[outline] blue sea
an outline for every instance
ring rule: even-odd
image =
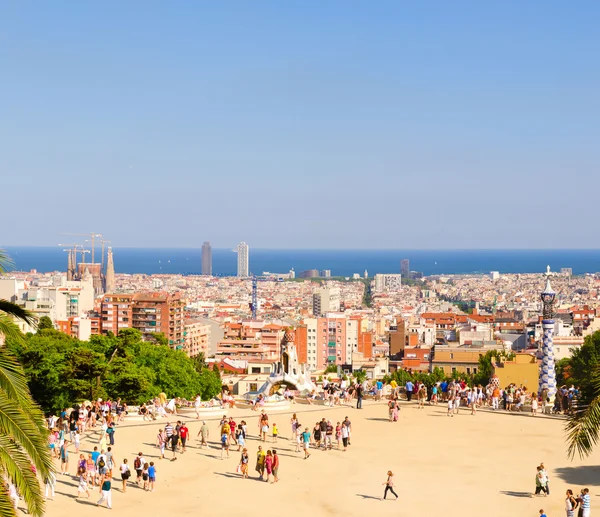
[[[332,276],[350,276],[354,273],[363,274],[366,269],[370,277],[377,273],[400,273],[400,259],[410,259],[410,270],[422,272],[426,275],[486,273],[497,271],[504,273],[523,273],[544,272],[548,263],[555,272],[564,267],[572,268],[574,274],[600,272],[600,250],[369,250],[308,250],[254,249],[250,248],[250,271],[255,274],[261,274],[266,271],[274,273],[286,273],[293,267],[297,273],[306,269],[331,270]],[[201,248],[113,248],[116,273],[173,274],[200,274]],[[60,247],[4,247],[15,263],[15,270],[28,271],[34,268],[41,272],[66,271],[67,255]],[[213,275],[236,275],[237,255],[229,249],[213,249]],[[100,254],[99,248],[96,253],[97,261]]]

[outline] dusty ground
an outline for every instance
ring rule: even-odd
[[[198,450],[195,438],[201,424],[195,419],[185,419],[194,438],[187,453],[174,462],[159,459],[154,443],[157,431],[164,423],[126,422],[117,429],[114,449],[118,464],[126,456],[132,467],[135,454],[140,450],[157,464],[157,487],[153,494],[131,485],[126,493],[121,492],[120,477],[113,481],[113,515],[146,515],[164,517],[176,512],[180,514],[270,516],[292,513],[302,516],[345,515],[386,515],[468,517],[538,516],[542,507],[549,517],[564,515],[563,495],[567,487],[577,491],[585,485],[591,489],[593,514],[600,510],[600,448],[587,460],[570,462],[566,456],[562,421],[548,418],[480,412],[474,417],[465,410],[453,418],[447,417],[445,408],[441,406],[418,410],[416,405],[403,405],[398,423],[387,422],[387,406],[370,402],[363,410],[348,408],[329,409],[299,405],[293,406],[303,424],[311,426],[323,416],[336,422],[349,415],[353,429],[352,444],[348,451],[315,451],[307,461],[295,452],[289,439],[291,413],[273,412],[269,420],[278,424],[281,436],[277,445],[281,462],[279,484],[269,484],[252,479],[243,481],[235,471],[240,455],[232,451],[230,460],[222,460],[216,442],[210,450]],[[104,508],[95,508],[98,492],[89,500],[75,500],[78,485],[76,477],[58,476],[56,499],[47,503],[48,517],[71,515],[82,517],[109,512]],[[247,443],[251,460],[250,471],[254,478],[253,459],[257,449],[257,414],[249,411],[234,410],[229,413],[238,423],[243,417],[247,422],[250,435]],[[547,497],[532,497],[536,467],[542,460],[549,471],[551,495]],[[394,471],[399,500],[380,501],[388,468]],[[218,440],[218,421],[208,421],[211,428],[211,440]],[[91,451],[93,435],[82,441],[82,451]],[[70,473],[75,474],[77,456],[71,452]]]

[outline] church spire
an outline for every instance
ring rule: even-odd
[[[115,275],[113,258],[112,247],[108,247],[107,254],[107,259],[105,279],[105,293],[113,293],[115,288]]]

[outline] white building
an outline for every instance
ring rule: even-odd
[[[318,320],[315,318],[308,318],[303,321],[307,328],[307,362],[310,366],[314,372],[317,368],[317,353],[318,349],[317,330],[317,326]]]
[[[492,281],[495,281],[499,279],[500,277],[500,273],[497,271],[493,271],[491,272],[490,273],[490,277]]]
[[[249,277],[249,246],[245,242],[241,242],[237,247],[237,255],[238,253],[237,262],[237,277]]]
[[[0,299],[6,299],[32,312],[38,319],[47,315],[55,325],[57,321],[65,320],[71,317],[82,317],[94,309],[94,298],[95,294],[92,275],[87,275],[80,281],[67,281],[65,276],[55,276],[51,285],[27,285],[23,282],[12,279],[0,279]],[[16,322],[23,332],[34,332],[34,328],[23,322]],[[85,321],[82,327],[86,327]]]
[[[317,290],[313,295],[313,315],[318,317],[328,312],[338,312],[340,308],[341,297],[340,292],[340,288],[335,287],[324,287]]]
[[[401,274],[375,274],[375,292],[398,291],[401,287]]]

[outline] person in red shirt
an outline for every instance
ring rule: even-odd
[[[179,429],[179,433],[182,449],[182,453],[186,452],[186,442],[189,432],[189,430],[183,421]]]
[[[229,419],[230,435],[231,439],[233,442],[233,443],[237,444],[237,442],[235,436],[236,428],[237,424],[236,423],[231,416]]]

